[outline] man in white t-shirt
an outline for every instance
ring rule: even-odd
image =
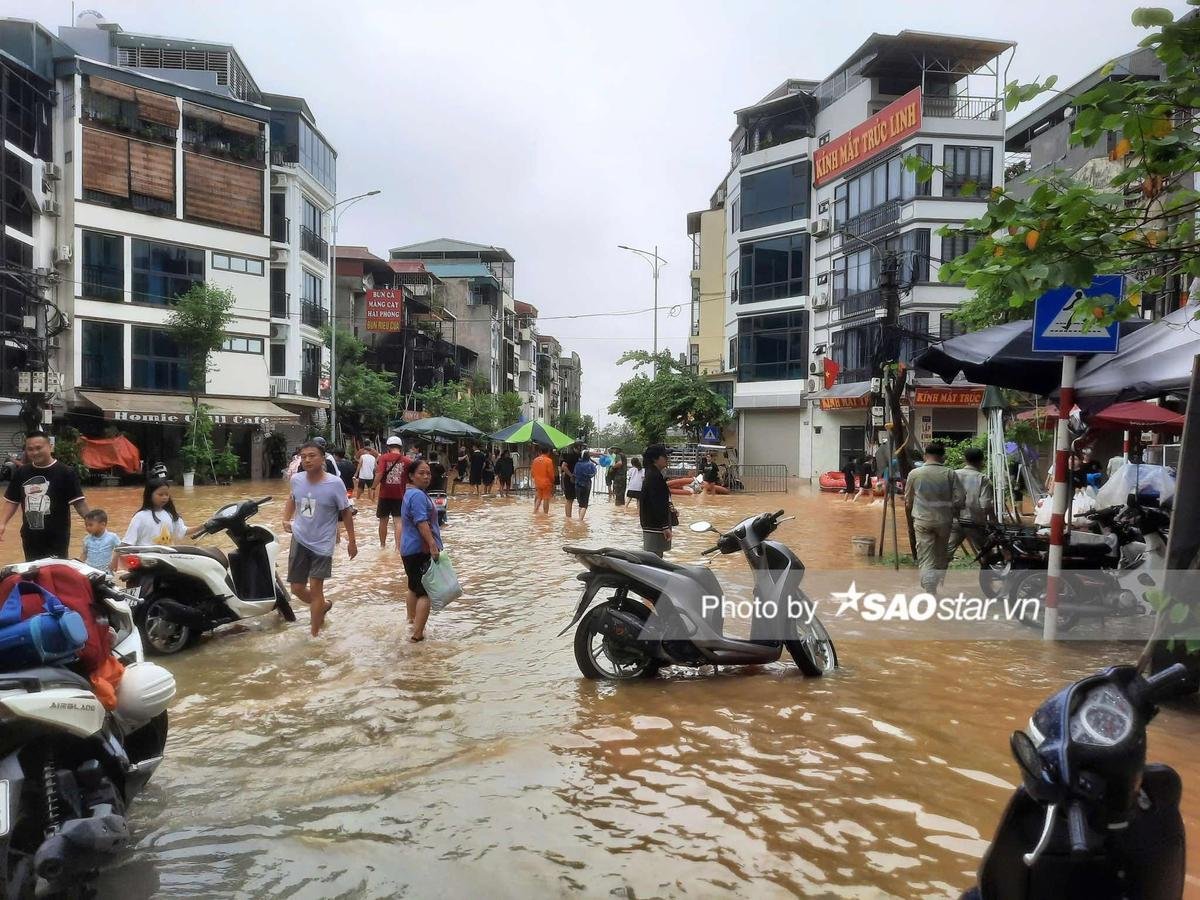
[[[358,466],[355,476],[358,485],[357,498],[361,499],[364,495],[372,502],[375,498],[375,491],[374,482],[376,475],[377,457],[373,448],[366,446],[361,449],[359,456]]]

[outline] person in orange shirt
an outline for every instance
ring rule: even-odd
[[[535,488],[535,505],[534,510],[535,516],[539,509],[549,514],[549,505],[556,477],[556,469],[550,448],[542,448],[541,453],[533,460],[531,467],[531,475]]]

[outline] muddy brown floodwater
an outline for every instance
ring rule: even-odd
[[[424,645],[406,643],[399,558],[373,545],[371,512],[358,517],[364,546],[357,561],[337,560],[329,629],[319,640],[309,639],[305,611],[291,627],[271,616],[211,637],[167,663],[178,679],[166,761],[133,811],[136,845],[103,879],[103,896],[244,897],[542,896],[575,893],[597,897],[722,896],[953,897],[969,884],[1017,775],[1007,738],[1055,688],[1103,665],[1133,660],[1137,647],[1113,644],[1043,646],[1038,642],[838,642],[843,668],[824,680],[805,680],[791,663],[699,674],[676,671],[643,684],[596,684],[580,677],[565,627],[579,595],[575,566],[559,548],[564,542],[637,546],[636,520],[597,498],[586,524],[564,523],[559,503],[550,518],[532,519],[530,499],[455,499],[445,537],[470,596],[434,618]],[[702,517],[727,526],[747,514],[783,507],[798,517],[777,532],[813,570],[850,565],[849,537],[876,529],[878,512],[805,490],[802,494],[678,498],[684,524]],[[1174,764],[1182,773],[1190,859],[1200,853],[1200,716],[1166,710],[1150,728],[1150,758]],[[177,492],[187,523],[197,524],[225,500],[281,492],[281,482]],[[91,503],[107,507],[115,529],[123,529],[140,498],[140,489],[90,490]],[[693,561],[710,540],[682,530],[674,558]],[[283,503],[275,502],[261,516],[276,528]],[[0,549],[6,562],[17,550],[15,531]]]

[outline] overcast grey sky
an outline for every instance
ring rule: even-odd
[[[442,236],[504,246],[516,257],[516,296],[537,306],[543,318],[540,328],[583,356],[583,410],[599,419],[628,370],[614,364],[624,349],[651,347],[650,313],[610,318],[553,319],[574,314],[648,308],[651,301],[650,266],[615,245],[658,246],[668,262],[660,283],[660,317],[660,345],[681,353],[687,346],[690,250],[684,221],[687,211],[703,208],[728,167],[733,110],[751,104],[788,77],[819,79],[833,71],[870,33],[909,29],[1016,40],[1010,80],[1058,73],[1064,86],[1136,43],[1144,33],[1128,23],[1135,0],[964,2],[697,0],[588,3],[482,2],[314,2],[78,0],[77,11],[91,6],[127,30],[234,43],[262,90],[304,96],[338,154],[339,196],[383,189],[342,217],[339,243],[365,244],[382,257],[390,247]],[[39,20],[53,31],[70,20],[71,4],[62,0],[4,0],[4,14]],[[1187,8],[1183,0],[1157,1],[1178,12]]]

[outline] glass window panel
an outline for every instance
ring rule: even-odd
[[[122,389],[124,385],[124,324],[85,320],[82,324],[82,362],[81,383],[85,388]]]
[[[82,295],[87,298],[118,302],[124,299],[124,239],[118,236],[88,231],[83,231],[82,236],[83,259],[82,264]]]

